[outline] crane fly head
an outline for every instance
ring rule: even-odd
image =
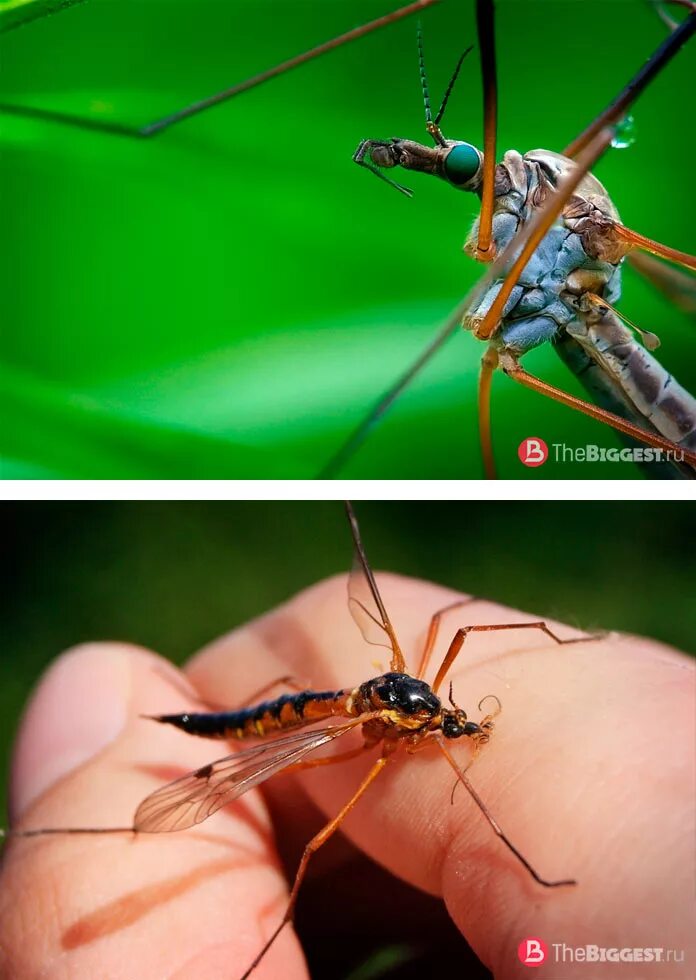
[[[481,183],[483,158],[479,150],[468,142],[445,140],[440,129],[440,124],[463,62],[472,49],[470,45],[461,55],[448,84],[439,109],[434,118],[431,111],[429,90],[424,60],[422,31],[419,24],[417,35],[418,39],[419,69],[425,110],[426,129],[435,143],[435,147],[428,147],[414,141],[395,138],[388,140],[362,140],[353,158],[356,163],[367,168],[377,176],[408,197],[412,197],[412,191],[384,174],[383,170],[399,166],[408,169],[434,174],[459,189],[476,191]]]
[[[441,720],[441,729],[444,736],[449,739],[453,739],[465,736],[475,736],[479,734],[480,728],[476,723],[468,721],[466,712],[453,701],[453,686],[450,680],[448,698],[453,710],[443,709]]]
[[[408,197],[412,197],[412,191],[386,175],[383,171],[397,167],[429,174],[439,177],[457,189],[476,191],[482,180],[483,155],[475,146],[463,141],[443,140],[432,148],[412,140],[394,138],[387,140],[362,140],[352,158],[357,164],[364,167]]]

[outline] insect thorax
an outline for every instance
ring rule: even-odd
[[[391,727],[407,731],[416,731],[426,726],[435,718],[439,717],[441,710],[441,703],[428,684],[409,675],[395,672],[390,672],[363,683],[356,691],[354,699],[357,712],[380,712],[380,721]]]
[[[620,296],[620,257],[604,254],[602,230],[620,218],[602,183],[587,173],[557,220],[528,262],[504,307],[502,324],[495,340],[498,346],[520,354],[554,337],[579,315],[578,306],[584,293],[596,293],[614,304]],[[558,183],[573,167],[572,161],[552,151],[535,150],[522,155],[511,149],[496,170],[496,192],[492,231],[496,251],[499,255],[515,236],[523,223],[528,222],[554,191]],[[476,307],[465,316],[464,327],[474,330],[483,319],[499,291],[502,278],[492,284]],[[463,247],[468,254],[475,256],[479,223],[477,219]]]

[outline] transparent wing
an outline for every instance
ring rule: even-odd
[[[268,742],[228,756],[200,768],[168,784],[151,794],[139,805],[134,818],[133,829],[139,832],[158,833],[183,830],[200,823],[224,806],[275,774],[299,761],[315,750],[352,730],[366,719],[363,715],[349,724],[302,732]]]
[[[406,670],[404,658],[378,589],[362,543],[359,527],[350,502],[346,502],[346,509],[354,544],[354,558],[348,584],[348,599],[349,609],[366,642],[389,648],[392,652],[391,669],[401,672]]]

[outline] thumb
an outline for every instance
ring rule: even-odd
[[[286,897],[284,881],[277,867],[267,815],[259,798],[250,794],[197,829],[170,834],[59,834],[11,840],[0,878],[0,975],[26,979],[44,972],[74,978],[137,976],[144,978],[236,976],[242,973],[263,943],[265,917],[279,918]],[[129,828],[140,800],[164,783],[229,752],[224,742],[217,745],[141,718],[140,713],[182,711],[192,706],[181,692],[187,684],[167,662],[146,651],[118,644],[96,644],[69,651],[49,669],[28,707],[17,741],[12,780],[12,813],[19,821],[16,830],[43,828]],[[304,977],[303,960],[290,931],[281,937],[263,965],[269,976],[282,960],[284,976]]]

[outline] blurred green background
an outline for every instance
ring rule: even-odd
[[[410,17],[147,141],[70,128],[59,123],[4,115],[1,174],[5,230],[0,285],[4,318],[0,396],[5,477],[312,477],[383,390],[413,358],[481,270],[460,252],[476,202],[438,182],[414,176],[411,202],[351,163],[351,155],[361,137],[424,136],[415,45],[416,20]],[[2,101],[141,125],[396,7],[399,0],[90,0],[2,35]],[[500,89],[500,149],[562,148],[617,92],[666,34],[645,0],[498,0],[497,18]],[[683,51],[636,105],[634,146],[608,155],[595,170],[611,191],[627,226],[679,248],[693,251],[693,209],[685,205],[696,137],[684,114],[684,98],[693,81],[694,53]],[[475,382],[482,346],[462,331],[401,401],[345,472],[358,477],[480,477],[475,424]],[[637,477],[632,464],[553,464],[527,471],[517,459],[516,445],[531,434],[552,443],[618,445],[608,430],[500,377],[494,389],[495,441],[503,477]],[[623,310],[641,326],[662,336],[661,358],[685,386],[696,387],[692,324],[627,269]],[[475,41],[472,3],[446,0],[422,14],[433,100],[437,102],[461,50]],[[481,132],[479,67],[475,52],[466,62],[445,119],[445,134],[478,142]],[[530,355],[528,368],[567,390],[582,393],[550,348]]]
[[[12,737],[23,705],[43,668],[65,647],[87,640],[118,639],[146,645],[179,662],[214,637],[264,612],[321,578],[350,568],[351,555],[349,532],[340,503],[125,502],[25,503],[3,504],[3,533],[8,574],[2,594],[3,641],[0,656],[0,740],[4,767],[9,761]],[[591,630],[599,627],[634,631],[696,653],[696,576],[691,541],[696,540],[696,510],[687,503],[565,501],[539,503],[443,502],[355,503],[366,547],[374,567],[427,578]],[[312,953],[313,977],[376,978],[381,958],[403,960],[390,976],[407,979],[455,956],[462,976],[483,977],[438,903],[395,883],[385,872],[374,885],[387,904],[396,903],[407,934],[392,937],[379,921],[362,923],[360,945],[341,933],[341,912],[321,889],[301,905],[301,930]],[[367,860],[348,879],[363,884],[375,871]],[[415,937],[428,936],[428,954],[424,964]],[[416,941],[400,951],[386,948],[390,941]],[[353,975],[349,969],[363,958],[369,965]],[[365,647],[366,671],[375,654]],[[338,964],[335,949],[345,949]]]

